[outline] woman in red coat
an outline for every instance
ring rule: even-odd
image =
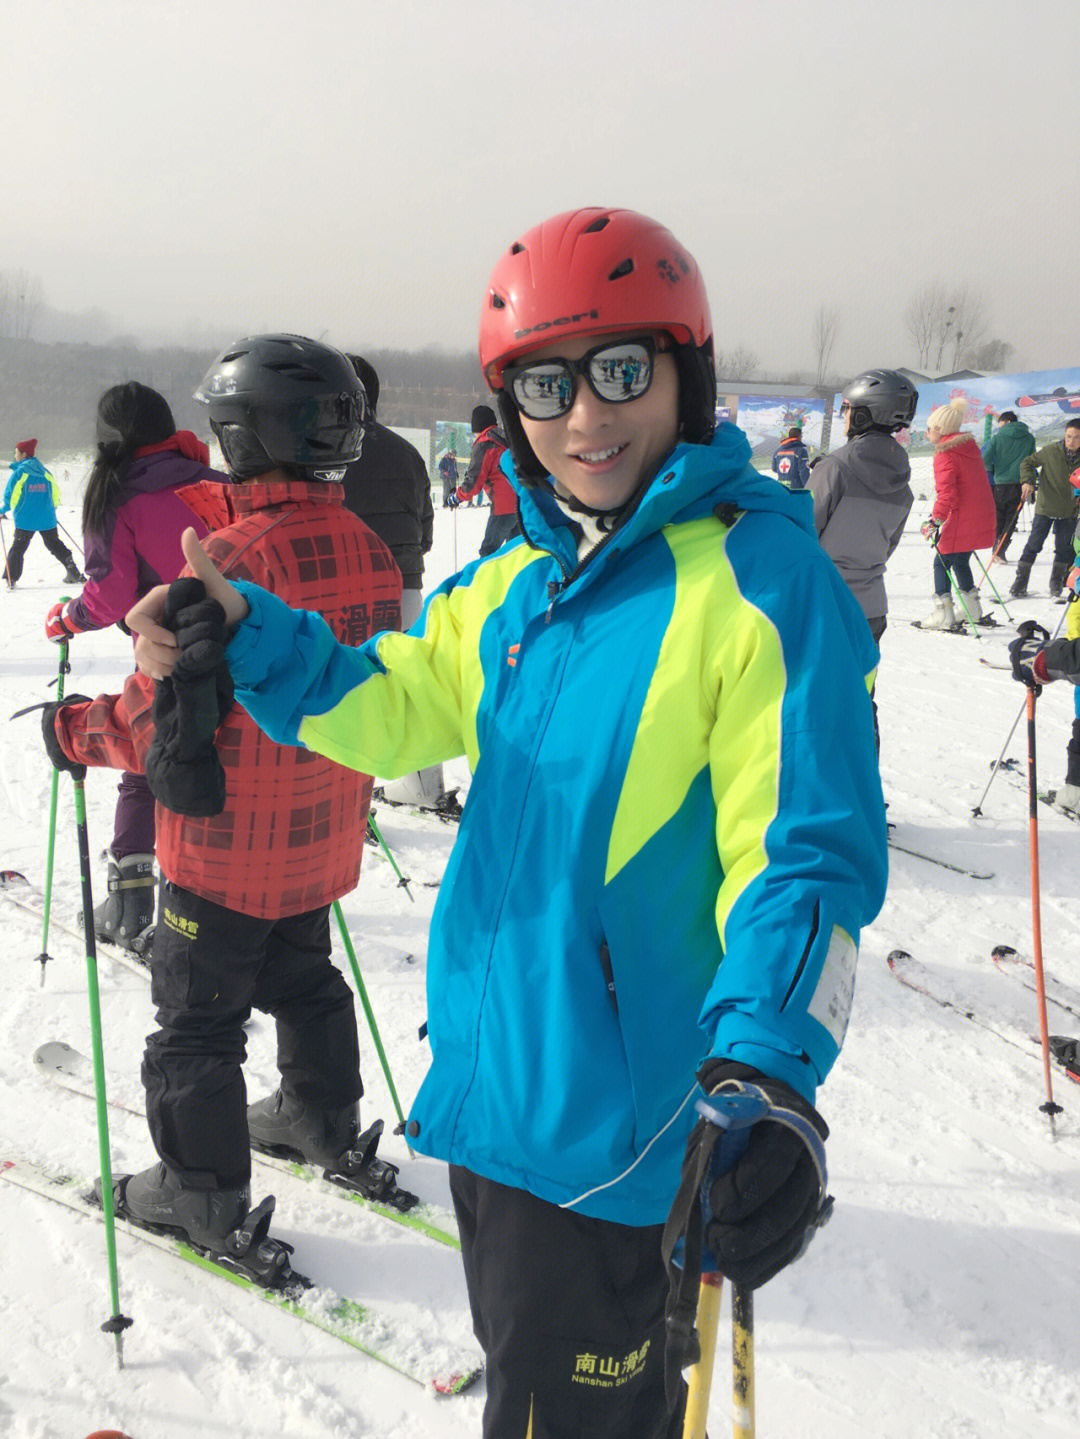
[[[934,566],[934,613],[922,622],[922,628],[947,629],[963,623],[964,615],[955,613],[950,588],[950,570],[971,619],[978,622],[983,615],[972,577],[969,558],[976,549],[992,548],[995,542],[996,514],[992,489],[975,436],[959,429],[967,414],[967,401],[961,397],[933,410],[927,422],[927,437],[935,447],[934,462],[935,500],[931,518],[922,527],[923,534],[937,545]]]

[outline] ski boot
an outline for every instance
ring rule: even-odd
[[[294,1250],[287,1242],[269,1238],[268,1232],[276,1201],[272,1195],[250,1211],[250,1187],[202,1190],[186,1186],[160,1162],[137,1174],[114,1177],[113,1194],[116,1216],[148,1231],[178,1237],[225,1269],[230,1269],[264,1288],[296,1297],[311,1285],[308,1279],[292,1270],[288,1257]],[[96,1181],[92,1198],[101,1204],[100,1180]]]
[[[372,799],[397,807],[406,807],[431,814],[447,822],[459,822],[463,808],[457,799],[457,788],[434,795],[424,779],[431,771],[419,771],[387,784],[374,788]]]
[[[975,624],[986,627],[996,627],[998,621],[983,611],[979,594],[976,588],[966,591],[961,591],[961,597],[971,619]]]
[[[1009,590],[1010,597],[1017,598],[1025,598],[1028,594],[1028,583],[1032,562],[1021,559],[1017,564],[1016,571],[1013,583]]]
[[[66,584],[71,585],[75,585],[84,583],[86,578],[72,563],[66,566],[64,579]]]
[[[149,853],[136,853],[118,859],[111,850],[106,853],[108,864],[108,898],[94,909],[94,926],[97,939],[113,943],[140,956],[148,952],[148,939],[152,934],[154,922],[155,882],[153,870],[153,855]]]
[[[1060,595],[1067,575],[1071,567],[1069,563],[1056,563],[1052,565],[1049,581],[1049,596],[1055,598]]]
[[[958,628],[956,615],[953,606],[951,594],[934,595],[934,608],[932,613],[923,620],[913,622],[916,627],[926,630],[937,630],[952,631]]]
[[[1080,785],[1066,783],[1054,793],[1053,807],[1073,818],[1080,818]]]
[[[356,1102],[340,1110],[323,1110],[292,1098],[282,1089],[248,1107],[249,1134],[253,1148],[322,1168],[326,1180],[404,1212],[416,1205],[418,1197],[397,1187],[397,1166],[376,1158],[376,1148],[384,1127],[380,1119],[358,1136],[359,1106]]]

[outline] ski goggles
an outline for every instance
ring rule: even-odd
[[[653,377],[655,356],[661,347],[653,335],[640,335],[606,342],[589,350],[578,361],[557,357],[505,365],[503,372],[504,387],[519,412],[532,420],[550,420],[566,415],[574,405],[578,376],[583,377],[596,397],[607,403],[618,404],[638,399],[648,391]]]

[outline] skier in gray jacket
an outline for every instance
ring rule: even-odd
[[[808,486],[814,498],[815,522],[821,544],[832,559],[864,613],[877,643],[886,629],[887,601],[884,577],[887,562],[899,542],[913,502],[908,455],[893,436],[911,423],[917,403],[918,393],[904,376],[892,370],[874,369],[852,379],[843,392],[840,414],[847,443],[834,454],[827,455],[813,465]]]

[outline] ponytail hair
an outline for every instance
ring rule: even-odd
[[[96,430],[97,441],[96,454],[85,492],[82,516],[83,534],[105,534],[111,516],[117,507],[120,493],[137,449],[168,440],[175,431],[175,423],[170,408],[162,396],[152,389],[136,381],[129,381],[104,391],[98,403]]]

